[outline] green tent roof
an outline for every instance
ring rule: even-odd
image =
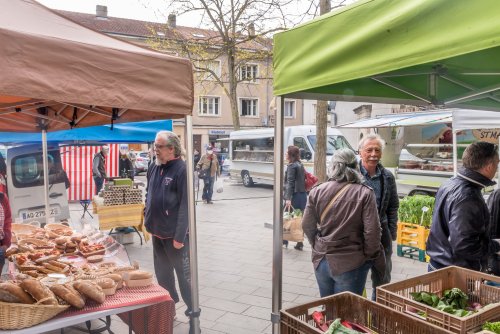
[[[395,103],[500,110],[500,3],[496,0],[365,0],[323,16],[290,30],[274,35],[274,94],[300,98]]]

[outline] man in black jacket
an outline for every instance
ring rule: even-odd
[[[104,181],[107,177],[106,170],[106,158],[109,153],[109,147],[105,144],[98,153],[95,154],[93,158],[92,171],[95,184],[96,188],[96,194],[98,194],[102,188]]]
[[[179,138],[173,133],[169,131],[160,131],[156,136],[154,146],[156,161],[147,171],[147,189],[145,213],[144,219],[146,228],[152,235],[154,262],[155,271],[158,283],[168,291],[175,302],[180,300],[176,289],[174,271],[176,273],[182,298],[187,307],[185,315],[192,316],[191,282],[189,250],[188,223],[188,198],[186,164],[181,158],[182,150]]]
[[[380,222],[382,229],[381,242],[384,248],[386,265],[384,274],[372,269],[371,273],[372,285],[373,289],[372,296],[372,300],[376,300],[376,287],[391,282],[392,260],[392,241],[395,241],[397,237],[397,229],[399,201],[395,179],[392,173],[383,167],[380,161],[385,143],[379,135],[375,134],[367,134],[359,143],[359,152],[361,159],[360,170],[365,179],[364,183],[372,188],[375,193]]]
[[[487,270],[488,249],[490,240],[489,233],[489,211],[481,192],[483,188],[494,185],[493,179],[496,173],[499,161],[498,149],[497,145],[484,142],[476,142],[468,146],[462,156],[463,167],[459,169],[457,175],[441,186],[437,192],[431,228],[427,243],[427,253],[430,257],[429,271],[453,265],[475,270]]]

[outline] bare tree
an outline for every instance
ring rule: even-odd
[[[327,139],[328,117],[328,102],[323,100],[318,100],[316,104],[316,113],[315,117],[316,121],[316,138],[314,162],[314,173],[318,178],[320,183],[327,180],[326,165],[326,147]],[[320,15],[328,13],[332,10],[332,5],[330,0],[319,0]],[[334,8],[343,6],[346,0],[335,2]]]
[[[161,49],[176,50],[178,54],[189,58],[194,64],[198,82],[208,91],[215,85],[220,86],[230,102],[233,125],[236,130],[240,128],[237,87],[240,83],[262,79],[272,79],[271,61],[272,57],[272,41],[269,37],[274,33],[286,29],[307,17],[306,13],[297,15],[300,0],[168,0],[169,10],[174,11],[179,15],[196,12],[201,13],[203,33],[190,32],[186,34],[186,30],[166,26],[164,32],[159,36],[157,31],[151,43],[152,48]],[[247,67],[248,63],[262,62],[268,64],[268,68],[259,68],[259,73],[255,73],[255,67]],[[220,70],[212,64],[217,61],[221,62]]]

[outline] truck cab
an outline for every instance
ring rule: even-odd
[[[18,219],[24,222],[35,221],[39,221],[43,223],[45,219],[45,203],[44,186],[43,157],[41,145],[29,145],[9,148],[7,151],[7,186],[13,219]],[[48,147],[49,177],[49,192],[50,216],[58,221],[70,218],[68,199],[66,190],[69,185],[69,181],[65,172],[62,167],[61,161],[60,152],[58,147]]]

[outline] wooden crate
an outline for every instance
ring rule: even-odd
[[[438,327],[405,314],[400,313],[380,304],[375,303],[367,299],[351,293],[347,292],[326,297],[318,300],[281,311],[280,325],[282,334],[325,334],[317,328],[311,316],[313,311],[324,310],[326,320],[334,320],[338,318],[362,325],[379,334],[449,334],[450,332]]]
[[[478,329],[487,321],[500,321],[500,303],[494,307],[466,317],[458,317],[427,305],[413,300],[410,293],[423,291],[437,294],[441,297],[444,291],[453,288],[458,288],[468,295],[470,302],[478,302],[482,305],[500,302],[500,288],[485,284],[489,281],[500,284],[500,277],[466,269],[454,266],[450,266],[436,271],[395,283],[390,283],[377,288],[377,302],[387,306],[399,312],[407,313],[411,310],[414,316],[416,311],[424,312],[427,316],[420,318],[452,332],[464,334]]]
[[[398,222],[397,239],[397,243],[398,245],[414,247],[426,251],[426,242],[430,232],[430,230],[420,225],[402,222]]]

